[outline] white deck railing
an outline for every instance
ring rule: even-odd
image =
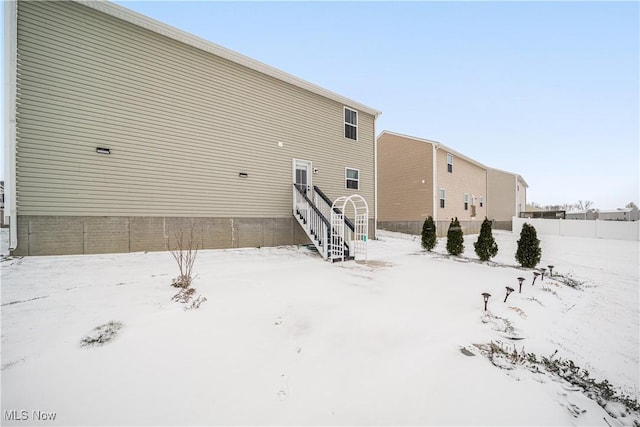
[[[319,209],[308,197],[303,190],[294,184],[293,196],[293,214],[296,218],[308,236],[324,259],[329,258],[329,234],[330,226],[328,220]]]
[[[309,197],[307,186],[298,186],[293,184],[293,214],[323,258],[332,261],[354,259],[358,254],[367,259],[368,208],[365,200],[360,195],[342,196],[332,203],[328,198],[319,188],[314,187],[313,202]],[[355,224],[346,217],[345,212],[347,205],[353,208]]]

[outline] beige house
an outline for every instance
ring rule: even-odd
[[[502,226],[510,228],[511,222],[513,217],[518,217],[520,213],[526,211],[526,196],[528,185],[521,175],[493,168],[487,169],[487,200],[488,204],[487,217],[496,221],[498,227],[502,228]]]
[[[303,226],[316,220],[322,230],[330,230],[317,212],[331,212],[326,205],[343,196],[359,195],[359,203],[368,205],[368,235],[375,237],[375,121],[380,112],[264,64],[134,12],[113,3],[82,0],[75,1],[37,2],[19,0],[5,3],[5,99],[6,219],[10,224],[10,247],[15,255],[67,254],[167,250],[176,231],[194,228],[200,248],[256,247],[309,242],[320,232]]]
[[[382,229],[420,234],[424,220],[431,215],[437,223],[439,236],[445,235],[452,217],[458,217],[465,233],[479,233],[480,224],[487,214],[488,193],[487,188],[487,167],[480,163],[438,142],[391,132],[385,130],[377,137],[378,169],[378,227]]]

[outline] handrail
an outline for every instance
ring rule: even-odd
[[[327,227],[331,225],[330,224],[328,220],[316,206],[308,197],[305,192],[304,192],[295,184],[293,184],[294,187],[309,205],[315,213],[319,216],[322,221]]]
[[[315,186],[314,187],[314,192],[330,207],[334,204],[319,187]],[[344,216],[344,221],[348,228],[353,232],[355,232],[355,226],[351,220],[345,215]],[[334,208],[334,211],[339,214],[342,213],[339,208]]]
[[[319,187],[314,185],[314,192],[318,194],[330,207],[333,203]]]
[[[330,258],[331,250],[329,246],[329,240],[331,237],[331,226],[329,221],[321,211],[309,198],[306,193],[306,186],[302,187],[293,183],[294,187],[293,213],[296,218],[324,259]]]

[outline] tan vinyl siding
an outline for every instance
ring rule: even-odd
[[[433,177],[432,166],[433,150],[431,144],[383,132],[378,139],[378,203],[378,221],[422,221],[433,212]]]
[[[282,217],[291,216],[292,158],[310,160],[319,171],[312,179],[331,199],[350,192],[344,189],[344,167],[360,169],[360,192],[369,202],[370,216],[374,218],[374,116],[358,109],[358,141],[345,139],[343,109],[345,105],[161,35],[75,3],[67,2],[18,2],[18,102],[17,191],[19,215],[52,215]],[[111,155],[96,154],[96,147],[109,147]],[[239,179],[238,172],[248,173],[248,179]]]
[[[488,194],[487,203],[489,207],[488,215],[489,219],[494,219],[498,221],[510,221],[515,214],[516,198],[516,178],[513,174],[493,169],[489,169],[488,174]]]
[[[438,221],[449,221],[456,216],[460,221],[483,220],[487,212],[487,203],[483,207],[479,206],[480,196],[487,200],[487,170],[453,153],[453,163],[452,174],[447,171],[447,154],[452,152],[441,146],[437,151],[437,189],[444,188],[446,192],[445,208],[440,208],[438,195],[437,217]],[[464,210],[464,193],[469,193],[469,210]],[[473,197],[477,198],[476,205],[476,217],[471,216],[472,211]]]

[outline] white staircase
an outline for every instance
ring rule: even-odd
[[[316,186],[313,190],[313,201],[309,196],[306,186],[301,186],[294,184],[293,199],[293,214],[323,258],[333,262],[338,261],[352,260],[364,256],[365,261],[367,256],[368,208],[365,200],[359,195],[338,198],[334,203]],[[355,211],[355,225],[344,213],[348,205]]]
[[[308,197],[305,190],[294,184],[293,215],[309,237],[318,251],[324,259],[328,259],[330,254],[329,249],[330,224],[326,218]]]

